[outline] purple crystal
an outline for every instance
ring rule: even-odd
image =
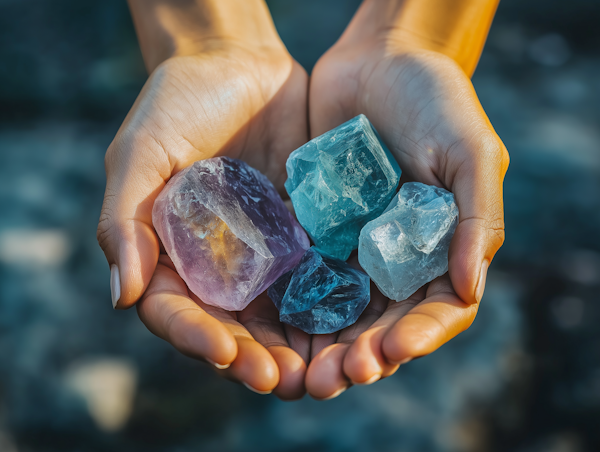
[[[224,157],[218,157],[196,162],[173,177],[156,199],[152,214],[154,226],[177,270],[188,286],[203,302],[232,311],[242,310],[257,296],[265,290],[282,275],[294,267],[310,245],[305,232],[289,212],[273,185],[265,176],[242,161]]]

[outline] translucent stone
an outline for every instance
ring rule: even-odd
[[[308,238],[298,223],[289,212],[273,185],[264,175],[241,161],[224,157],[201,160],[176,174],[168,183],[156,199],[153,210],[153,224],[166,250],[178,272],[193,293],[206,303],[233,311],[242,310],[258,295],[265,290],[278,278],[296,265],[310,245]]]
[[[268,294],[280,312],[280,321],[296,327],[310,334],[325,334],[337,331],[355,323],[370,301],[370,286],[369,277],[363,272],[352,267],[343,261],[331,257],[314,247],[311,247],[293,270],[281,276],[268,290]]]
[[[404,300],[426,283],[447,272],[448,268],[448,248],[458,222],[458,209],[455,203],[453,194],[443,189],[419,183],[405,183],[385,211],[380,217],[368,223],[360,233],[358,253],[359,262],[384,295],[397,301]]]
[[[367,222],[379,216],[393,197],[399,182],[401,171],[397,163],[364,114],[359,116],[314,139],[291,153],[286,165],[288,176],[285,186],[290,196],[298,219],[318,247],[327,253],[345,261],[352,251],[357,248],[360,231]]]

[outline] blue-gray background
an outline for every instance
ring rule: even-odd
[[[67,0],[0,0],[0,452],[127,451],[462,451],[575,452],[600,450],[600,146],[600,33],[600,1],[503,0],[474,80],[481,102],[513,157],[505,184],[507,240],[492,267],[480,313],[472,328],[432,355],[402,367],[395,376],[370,387],[354,387],[334,401],[284,403],[271,396],[264,398],[214,376],[207,367],[181,356],[144,329],[134,310],[114,313],[110,304],[108,268],[94,238],[104,187],[103,154],[146,78],[126,3],[121,0],[94,2]],[[291,53],[308,69],[337,38],[357,6],[357,0],[271,0],[270,5],[277,26]]]

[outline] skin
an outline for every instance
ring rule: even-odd
[[[342,37],[318,62],[309,85],[307,74],[290,56],[276,32],[265,4],[259,0],[130,0],[130,7],[150,77],[106,153],[107,186],[97,237],[110,266],[117,265],[121,290],[116,309],[126,309],[136,304],[140,318],[151,331],[188,356],[212,363],[222,376],[242,383],[259,394],[273,392],[285,401],[302,397],[306,390],[316,399],[332,398],[353,384],[371,383],[394,373],[400,364],[431,352],[472,324],[484,289],[487,266],[503,242],[502,183],[509,156],[482,110],[468,77],[476,65],[497,2],[460,0],[450,13],[441,8],[437,16],[430,11],[440,0],[402,1],[366,0]],[[277,311],[264,293],[241,312],[229,312],[206,305],[189,291],[161,247],[150,220],[154,200],[171,176],[197,160],[220,155],[240,158],[265,174],[283,194],[286,156],[300,145],[362,112],[367,114],[402,166],[404,178],[448,188],[455,193],[461,218],[450,251],[450,271],[400,304],[386,299],[373,286],[371,304],[356,324],[334,335],[309,335],[279,322]],[[473,28],[473,17],[481,17],[481,23]]]
[[[282,193],[286,175],[284,166],[289,152],[308,141],[307,106],[308,76],[291,57],[276,33],[268,11],[262,2],[204,2],[184,1],[168,2],[144,0],[130,4],[150,77],[106,153],[107,188],[98,229],[98,239],[110,265],[117,265],[120,277],[121,294],[116,309],[126,309],[137,303],[138,314],[150,331],[171,343],[183,354],[215,364],[223,376],[243,383],[257,392],[266,393],[273,391],[284,400],[303,396],[309,336],[299,331],[285,330],[272,303],[264,295],[242,312],[229,312],[205,305],[189,291],[161,248],[150,219],[154,200],[171,176],[198,160],[221,155],[242,159],[265,174]],[[220,16],[253,17],[239,24],[221,23]],[[306,349],[304,358],[289,347],[290,341],[297,350]],[[203,23],[198,17],[213,17]]]
[[[311,78],[309,110],[311,136],[317,136],[362,112],[369,118],[390,148],[404,172],[402,182],[414,180],[445,188],[454,193],[459,210],[459,223],[449,250],[449,273],[428,284],[407,300],[399,302],[388,300],[373,286],[370,308],[355,325],[336,334],[312,338],[311,359],[306,378],[307,390],[312,397],[323,399],[338,395],[353,384],[370,384],[395,372],[399,365],[432,352],[470,326],[474,319],[483,293],[488,265],[504,240],[502,184],[509,160],[505,147],[493,129],[478,100],[466,71],[473,70],[473,58],[448,50],[457,60],[438,52],[439,41],[414,43],[413,34],[405,31],[405,2],[390,2],[387,9],[381,9],[381,2],[369,1],[363,4],[342,37],[318,62]],[[397,3],[401,15],[396,17],[391,3]]]

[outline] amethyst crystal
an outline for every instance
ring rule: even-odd
[[[154,226],[177,270],[188,286],[203,302],[232,311],[241,310],[282,275],[294,267],[310,245],[307,236],[288,210],[271,182],[262,174],[241,161],[225,157],[218,157],[196,162],[173,177],[156,199],[152,215]]]

